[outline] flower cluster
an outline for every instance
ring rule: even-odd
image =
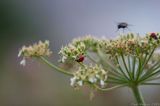
[[[76,38],[77,39],[73,39],[72,43],[76,45],[77,44],[81,42],[83,42],[85,45],[87,50],[93,51],[97,51],[97,46],[99,45],[100,39],[94,37],[90,35],[85,35],[87,36]]]
[[[146,36],[147,39],[149,40],[150,44],[158,46],[160,43],[160,33],[148,33]]]
[[[87,51],[93,51],[93,52],[97,51],[97,46],[98,46],[100,42],[101,41],[95,38],[90,35],[86,35],[86,36],[74,39],[73,40],[71,43],[64,47],[62,47],[59,53],[62,57],[60,61],[63,62],[64,62],[69,59],[69,60],[73,60],[79,62],[83,62],[84,59]]]
[[[74,39],[71,43],[61,48],[59,53],[62,57],[61,58],[61,63],[68,62],[78,62],[79,67],[72,67],[78,69],[73,72],[63,69],[60,67],[53,64],[42,56],[48,56],[52,53],[49,49],[49,41],[41,42],[35,44],[27,47],[23,46],[19,52],[18,57],[22,56],[23,60],[19,63],[22,65],[26,65],[26,58],[39,57],[45,63],[51,67],[55,70],[71,77],[70,81],[70,85],[75,88],[78,88],[82,86],[87,85],[98,90],[107,91],[126,86],[131,88],[139,105],[141,104],[145,104],[142,97],[139,93],[139,88],[138,90],[139,85],[160,85],[157,81],[156,83],[149,82],[155,80],[160,79],[160,55],[159,51],[160,41],[160,33],[149,33],[144,36],[140,36],[137,34],[130,33],[126,35],[120,36],[118,38],[113,40],[103,39],[99,39],[91,36],[87,36],[79,38]],[[90,61],[83,62],[86,56],[94,64],[89,64]],[[106,84],[111,84],[111,87],[107,87]],[[103,66],[106,70],[101,67]],[[138,97],[135,95],[140,95]],[[90,95],[93,96],[93,93]]]
[[[101,85],[99,86],[104,87],[106,85],[107,75],[107,71],[105,71],[102,67],[97,65],[93,66],[93,65],[88,66],[84,65],[84,67],[79,67],[79,70],[74,73],[74,78],[73,76],[70,80],[70,82],[71,80],[70,85],[74,87],[78,87],[84,85],[85,83],[88,84],[92,84]]]
[[[52,53],[49,48],[49,41],[46,40],[45,42],[40,41],[37,43],[36,43],[33,45],[27,46],[29,47],[23,46],[22,48],[19,52],[18,57],[22,56],[23,58],[23,59],[20,63],[21,65],[25,65],[26,61],[25,62],[25,58],[32,57],[46,56],[50,56]]]
[[[83,62],[85,55],[86,46],[85,45],[83,42],[79,42],[79,43],[75,45],[73,44],[69,44],[68,46],[62,47],[59,53],[62,57],[61,62],[63,62],[64,63],[67,59],[74,60],[78,62]]]
[[[104,46],[103,44],[103,49],[106,54],[110,54],[111,56],[115,56],[123,54],[126,55],[140,56],[140,55],[150,52],[152,48],[160,43],[157,42],[158,36],[158,34],[152,34],[154,33],[149,34],[145,37],[140,37],[139,35],[135,35],[131,33],[125,36],[121,36],[121,37],[115,40],[105,41]]]

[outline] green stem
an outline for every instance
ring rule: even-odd
[[[137,105],[135,106],[141,106],[145,105],[145,103],[142,96],[140,91],[137,85],[135,85],[131,87],[132,91],[137,102]]]
[[[96,88],[101,91],[108,91],[119,88],[126,86],[124,85],[119,85],[108,88],[100,88],[99,86],[95,85]]]
[[[85,65],[81,62],[77,62],[81,67],[85,67]]]
[[[160,74],[160,70],[159,70],[155,72],[154,72],[143,78],[138,82],[142,82],[148,79],[149,78],[150,78],[158,74],[159,72]]]
[[[133,56],[132,67],[132,76],[134,80],[135,74],[136,62],[136,58],[137,57]]]
[[[108,75],[108,79],[109,79],[121,82],[128,83],[126,82],[129,82],[124,79],[119,77],[117,77],[113,75]]]
[[[43,57],[40,57],[41,60],[48,65],[54,69],[64,74],[71,76],[73,76],[73,74],[62,69],[53,64]]]
[[[99,64],[97,63],[99,62],[94,59],[88,54],[85,55],[93,62]]]
[[[131,60],[129,55],[128,57],[128,63],[129,71],[131,71]]]
[[[143,85],[160,85],[160,83],[140,83]]]
[[[160,61],[159,61],[156,63],[152,66],[151,65],[151,69],[150,67],[147,71],[141,78],[142,79],[149,75],[159,68],[160,64],[159,63]]]
[[[117,63],[119,66],[118,67],[120,71],[128,81],[130,79],[128,77],[122,69],[119,62],[117,55],[115,58],[116,58]]]
[[[121,55],[122,59],[122,61],[127,72],[129,77],[130,77],[131,80],[132,78],[131,73],[129,71],[124,57],[122,53]]]
[[[123,75],[118,71],[116,67],[109,62],[109,59],[105,59],[108,58],[102,53],[100,49],[98,49],[98,55],[101,61],[102,66],[108,67],[112,70],[114,70],[111,72],[120,77],[123,77]]]
[[[139,62],[137,71],[136,76],[136,82],[139,78],[142,65],[141,58],[139,56]]]
[[[140,68],[140,70],[138,70],[137,80],[138,80],[145,66],[149,61],[153,54],[155,50],[155,46],[149,55],[148,60],[147,58],[147,54],[146,54],[143,64]]]

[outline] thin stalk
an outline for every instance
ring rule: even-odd
[[[118,57],[117,56],[115,57],[117,62],[119,65],[118,67],[121,72],[128,81],[129,79],[127,75],[126,75],[122,69],[118,60]]]
[[[143,69],[148,62],[152,56],[153,52],[154,54],[155,48],[154,46],[154,48],[151,52],[148,58],[143,65]]]
[[[156,68],[157,70],[157,65],[159,68],[160,65],[158,61],[157,63],[156,63],[151,67],[150,67],[147,71],[141,78],[142,79],[150,74],[155,71]]]
[[[141,67],[140,65],[138,72],[137,79],[138,81],[139,79],[140,78],[145,66],[145,65],[149,62],[145,63],[148,55],[146,53],[145,56],[143,60],[142,61]],[[140,57],[139,59],[141,59]],[[148,61],[148,60],[147,59],[147,61]]]
[[[97,64],[100,64],[92,58],[89,54],[85,55],[93,62]],[[116,74],[112,73],[113,74],[115,75]],[[119,78],[120,78],[122,77],[117,77]],[[110,72],[112,72],[111,70]],[[116,77],[118,76],[114,76]],[[123,77],[122,79],[124,79]],[[118,73],[118,72],[117,71],[117,73]]]
[[[96,88],[101,91],[108,91],[112,90],[123,87],[126,85],[119,85],[108,88],[100,88],[99,86],[95,85]]]
[[[146,81],[151,81],[155,80],[160,79],[160,76],[156,77],[155,77],[147,79]]]
[[[160,83],[140,83],[143,85],[160,85]]]
[[[123,76],[117,69],[117,68],[107,61],[106,60],[106,56],[101,52],[102,51],[98,49],[98,55],[102,63],[100,64],[104,65],[105,67],[106,65],[105,65],[103,63],[107,64],[107,65],[108,66],[112,69],[114,73],[115,73],[119,76]]]
[[[94,59],[88,54],[85,55],[93,62],[95,63],[99,63]]]
[[[108,79],[106,82],[106,83],[117,84],[128,84],[126,82],[122,82],[113,80],[112,79]]]
[[[141,106],[145,105],[145,103],[141,93],[137,85],[133,86],[131,88],[135,98],[137,102],[136,106]]]
[[[129,71],[131,71],[131,61],[130,56],[126,56],[128,57],[128,63]]]
[[[81,62],[77,62],[81,67],[85,67],[85,65]]]
[[[129,71],[124,58],[123,54],[121,54],[122,60],[126,70],[130,78],[132,79],[131,74]]]
[[[155,67],[153,70],[149,70],[152,71],[145,76],[149,76],[154,73],[158,71],[155,70],[158,70],[160,67],[159,66]]]
[[[135,76],[135,72],[136,62],[136,57],[134,55],[132,65],[132,72],[133,80]]]
[[[139,71],[139,75],[137,77],[137,81],[139,79],[140,75],[142,72],[145,66],[149,61],[152,56],[153,52],[154,54],[155,49],[156,48],[154,48],[149,55],[148,59],[146,56],[148,55],[146,54],[144,62],[142,66]],[[147,59],[147,60],[146,61],[146,59]]]
[[[139,63],[136,75],[136,81],[139,79],[140,73],[142,66],[141,58],[139,58]]]
[[[118,78],[117,78],[114,76],[109,75],[108,78],[109,79],[121,82],[127,83],[127,81],[126,80],[121,78],[122,79]]]
[[[43,57],[40,57],[41,60],[48,65],[59,72],[60,72],[67,75],[72,76],[73,76],[73,74],[62,69],[53,64]]]
[[[116,76],[123,77],[123,75],[120,72],[118,72],[118,70],[113,65],[107,62],[102,60],[103,61],[101,64],[102,64],[103,67],[106,68],[106,67],[109,68],[113,71],[110,71],[111,73],[115,74]],[[107,64],[109,67],[106,66],[106,65],[104,65],[104,63]],[[105,62],[103,63],[103,62]]]
[[[123,78],[123,76],[119,74],[114,71],[112,71],[109,69],[107,69],[109,68],[103,65],[103,68],[109,72],[117,77],[122,78]]]
[[[141,79],[139,82],[142,82],[151,77],[159,73],[160,73],[160,70],[157,71]]]

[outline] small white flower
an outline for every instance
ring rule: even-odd
[[[91,83],[94,83],[98,80],[94,77],[91,77],[88,79]]]
[[[25,66],[26,65],[26,61],[25,58],[23,58],[20,63],[20,65]]]
[[[107,80],[108,76],[106,74],[104,80]]]
[[[18,54],[18,57],[20,57],[22,53],[22,50],[20,50]]]
[[[100,84],[103,88],[105,84],[106,83],[102,80],[100,80]]]
[[[76,81],[76,77],[74,77],[70,79],[70,85],[73,86],[74,86]]]
[[[106,73],[106,71],[102,69],[101,70],[103,75],[107,74]]]
[[[96,76],[97,78],[101,78],[100,77],[97,73]]]
[[[80,86],[84,85],[83,84],[83,81],[81,80],[76,83]]]
[[[67,58],[68,57],[64,56],[62,58],[62,63],[64,63]]]

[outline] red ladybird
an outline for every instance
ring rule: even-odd
[[[75,60],[78,62],[83,62],[85,57],[84,55],[81,55],[78,57],[79,58]]]
[[[150,37],[157,40],[158,38],[156,33],[152,33],[151,32]]]

